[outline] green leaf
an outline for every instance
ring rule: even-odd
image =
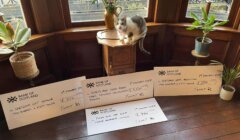
[[[97,0],[92,0],[92,4],[95,4]]]
[[[12,49],[4,48],[0,48],[0,54],[10,54],[14,52]]]
[[[2,48],[12,48],[13,47],[13,43],[8,43],[10,44],[2,44]]]
[[[209,26],[213,25],[215,20],[215,16],[213,15],[211,15],[208,20],[207,23]]]
[[[5,24],[2,22],[0,22],[0,37],[1,35],[0,39],[4,41],[5,42],[11,42],[11,37],[10,37],[7,29]]]
[[[8,32],[8,34],[11,39],[12,40],[14,36],[14,30],[11,24],[9,23],[7,23],[6,26],[6,28]]]
[[[192,30],[196,29],[196,28],[192,26],[193,27],[188,27],[187,30]]]
[[[195,14],[192,12],[190,12],[190,16],[196,21],[201,21],[199,17]]]
[[[210,60],[211,63],[209,64],[214,65],[224,65],[222,63],[216,60]]]
[[[188,30],[193,30],[198,28],[194,26],[193,26],[186,28]]]
[[[228,21],[223,21],[221,22],[216,22],[214,25],[213,23],[213,27],[225,25]]]
[[[198,21],[195,21],[191,24],[194,26],[198,26],[202,24]]]
[[[204,21],[207,21],[208,20],[208,16],[205,8],[203,7],[201,8],[202,12],[202,16]]]
[[[17,47],[21,47],[25,45],[29,40],[31,36],[31,32],[30,28],[23,28],[25,29],[20,29],[17,34],[15,40],[15,44]]]
[[[20,29],[22,22],[23,21],[19,20],[18,21],[15,32],[14,41],[16,39],[16,35],[17,35]]]

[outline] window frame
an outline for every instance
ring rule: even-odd
[[[28,27],[31,29],[32,35],[37,34],[36,24],[35,23],[32,9],[31,5],[30,0],[20,0],[21,5],[22,7],[22,11],[24,15],[25,19],[25,21]]]
[[[32,29],[31,30],[32,34],[36,34],[36,28],[32,12],[31,5],[29,0],[19,0],[21,6],[23,17],[24,15],[24,19],[28,27]],[[4,21],[3,18],[2,21]]]
[[[104,25],[104,21],[96,21],[80,22],[72,22],[71,19],[70,10],[68,0],[61,0],[63,13],[64,15],[65,24],[67,28],[76,27],[82,27],[93,26],[97,26]],[[149,0],[148,17],[144,19],[148,22],[152,22],[154,21],[154,17],[155,9],[156,0]]]
[[[230,27],[234,27],[234,24],[239,24],[239,22],[240,21],[236,21],[237,19],[238,10],[240,6],[240,0],[233,0],[232,6],[230,11],[228,19],[230,21],[225,25],[224,26]],[[191,18],[187,18],[186,15],[187,10],[188,6],[188,1],[190,0],[182,0],[182,3],[180,15],[179,22],[191,22],[195,21]],[[238,22],[238,23],[234,23],[237,22]],[[207,7],[207,4],[206,5]]]

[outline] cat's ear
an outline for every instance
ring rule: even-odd
[[[126,21],[127,16],[125,14],[122,18],[122,21]]]

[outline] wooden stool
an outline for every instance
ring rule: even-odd
[[[211,55],[210,54],[206,55],[201,55],[196,53],[195,50],[192,50],[191,54],[196,58],[195,64],[196,66],[200,65],[200,61],[198,60],[207,58]]]
[[[124,42],[120,41],[116,30],[106,30],[104,31],[99,31],[97,34],[97,39],[99,44],[102,44],[103,60],[103,64],[106,72],[108,76],[122,74],[130,73],[135,72],[136,58],[136,49],[135,45],[132,45],[124,44]]]

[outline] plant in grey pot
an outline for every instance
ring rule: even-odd
[[[229,67],[224,66],[223,76],[223,80],[224,84],[222,87],[220,94],[220,98],[224,100],[231,100],[236,90],[234,86],[233,85],[234,81],[239,78],[240,78],[240,63],[239,65],[232,68],[227,68]]]
[[[35,57],[33,53],[28,51],[19,52],[18,49],[19,48],[25,45],[29,40],[31,36],[31,29],[26,27],[22,27],[23,22],[20,20],[18,20],[16,28],[14,30],[13,26],[9,23],[0,22],[0,38],[3,42],[0,48],[0,53],[1,55],[14,53],[13,54],[9,59],[12,67],[16,76],[17,77],[21,79],[31,80],[39,74],[39,71],[36,64]]]
[[[187,28],[187,30],[191,30],[198,29],[202,30],[203,34],[201,37],[197,37],[195,40],[195,53],[205,56],[209,55],[209,48],[212,43],[212,39],[209,38],[208,35],[211,31],[214,31],[214,29],[216,26],[220,26],[225,24],[229,21],[215,22],[215,15],[212,15],[208,16],[208,15],[205,8],[201,8],[202,16],[199,16],[191,12],[190,15],[194,20],[194,21],[191,26]]]

